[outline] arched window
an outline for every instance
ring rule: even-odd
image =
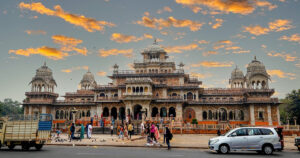
[[[82,111],[82,117],[85,117],[85,113],[86,112]]]
[[[64,119],[64,111],[62,109],[60,112],[60,119]]]
[[[204,110],[202,114],[203,120],[207,120],[207,112],[205,111]]]
[[[103,112],[103,117],[108,117],[109,115],[109,109],[106,107],[104,107]]]
[[[153,107],[152,110],[151,117],[156,117],[158,113],[158,108],[157,107]]]
[[[219,110],[219,120],[224,121],[228,120],[227,119],[227,113],[226,109],[222,108]]]
[[[111,110],[111,115],[114,120],[118,119],[117,118],[117,108],[113,107]]]
[[[213,119],[213,114],[211,110],[209,110],[208,115],[208,119],[211,120]]]
[[[128,94],[129,93],[133,92],[131,91],[131,87],[128,87],[127,90]]]
[[[164,107],[163,106],[160,110],[160,117],[167,117],[167,109]]]
[[[105,97],[105,93],[100,93],[99,97],[100,96],[101,97]]]
[[[173,98],[174,97],[177,96],[177,93],[172,93]]]
[[[59,119],[60,112],[58,111],[60,110],[56,110],[55,119]]]
[[[241,115],[240,120],[244,120],[244,112],[242,110],[240,111]]]
[[[90,115],[90,110],[88,110],[86,116],[89,117],[90,117],[91,113]]]
[[[169,117],[176,117],[176,109],[174,107],[170,107],[169,110]]]
[[[233,112],[231,110],[229,113],[229,120],[233,120]]]
[[[140,92],[143,93],[143,87],[140,87]]]
[[[144,90],[146,92],[148,92],[148,87],[145,87]]]
[[[136,87],[136,93],[139,93],[140,92],[139,87]]]
[[[189,92],[187,94],[187,100],[193,100],[193,93]]]
[[[117,98],[118,96],[117,92],[116,94],[115,92],[114,97]]]

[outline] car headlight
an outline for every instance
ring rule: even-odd
[[[212,140],[210,143],[211,145],[216,143],[220,140],[218,139],[214,139],[216,140]]]

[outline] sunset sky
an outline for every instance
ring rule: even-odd
[[[155,38],[165,49],[169,54],[171,61],[185,63],[185,71],[202,80],[205,88],[219,87],[223,88],[228,87],[228,82],[232,70],[237,66],[246,74],[246,66],[256,56],[258,60],[264,63],[271,78],[270,88],[276,89],[275,96],[282,98],[292,90],[300,88],[300,2],[296,0],[84,0],[52,0],[32,1],[0,0],[0,64],[1,84],[0,99],[9,98],[21,101],[25,98],[24,91],[30,91],[29,83],[37,70],[45,62],[53,71],[53,75],[57,83],[56,92],[62,95],[66,92],[76,91],[84,73],[89,69],[93,73],[98,84],[106,84],[112,81],[105,76],[112,74],[112,67],[116,62],[122,70],[132,69],[132,64],[135,60],[142,61],[140,51],[152,44]]]

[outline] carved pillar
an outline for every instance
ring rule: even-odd
[[[271,105],[268,105],[267,108],[268,122],[269,125],[273,125],[271,114]]]
[[[255,125],[255,119],[254,110],[254,106],[252,103],[250,106],[250,123],[251,125]]]

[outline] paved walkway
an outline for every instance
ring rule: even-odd
[[[126,139],[128,138],[120,139],[115,135],[111,136],[112,135],[102,134],[93,134],[91,139],[87,139],[85,134],[85,139],[72,141],[71,142],[68,140],[68,136],[66,134],[62,134],[61,133],[60,138],[52,137],[52,142],[47,144],[54,145],[69,145],[86,146],[84,145],[91,146],[120,146],[137,147],[141,147],[146,146],[146,138],[139,135],[136,135],[132,136],[132,140]],[[208,146],[208,140],[213,137],[216,137],[216,135],[212,135],[204,134],[206,135],[198,134],[184,134],[182,135],[178,134],[173,136],[173,138],[171,142],[171,146],[173,147],[186,148],[199,148],[206,149]],[[294,150],[298,149],[294,146],[294,137],[284,137],[285,141],[285,149],[290,150]],[[162,136],[159,141],[160,145],[155,145],[158,146],[166,146],[163,142],[163,136]]]

